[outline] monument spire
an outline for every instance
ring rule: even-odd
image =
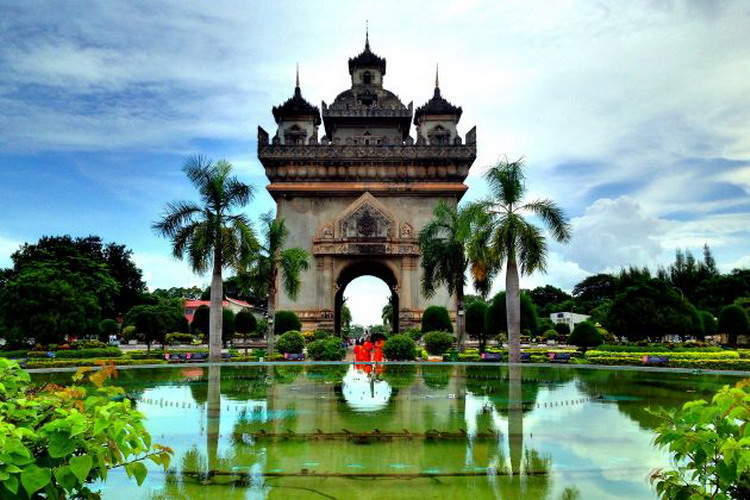
[[[301,95],[300,81],[299,78],[299,63],[297,63],[296,66],[296,72],[295,91],[295,95]]]
[[[366,37],[365,50],[370,50],[369,43],[369,20],[366,20]]]
[[[436,64],[435,83],[435,87],[438,88],[439,88],[439,65],[437,62]]]

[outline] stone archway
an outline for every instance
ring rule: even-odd
[[[334,302],[334,330],[335,334],[340,336],[341,332],[341,312],[343,304],[343,297],[346,287],[355,279],[362,276],[373,276],[378,278],[385,282],[389,289],[393,300],[393,316],[391,320],[392,331],[399,332],[399,312],[400,308],[399,291],[399,281],[393,269],[385,262],[375,259],[358,259],[346,263],[337,275]]]

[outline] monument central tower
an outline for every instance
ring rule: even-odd
[[[290,300],[279,285],[274,299],[275,310],[292,310],[298,314],[305,329],[327,329],[339,332],[343,292],[348,283],[359,276],[372,275],[381,279],[390,287],[394,304],[393,329],[400,331],[419,324],[423,310],[429,305],[445,305],[455,320],[456,300],[443,287],[427,303],[421,292],[420,283],[422,274],[417,234],[432,217],[433,208],[441,200],[456,205],[467,189],[464,181],[476,156],[476,133],[473,127],[462,141],[456,129],[463,111],[442,98],[437,78],[433,97],[414,112],[412,102],[405,106],[394,93],[383,87],[387,61],[373,53],[367,36],[364,50],[347,62],[352,86],[338,95],[330,105],[322,101],[322,113],[303,98],[298,77],[293,97],[272,110],[278,128],[272,138],[264,129],[258,127],[258,156],[271,183],[267,188],[277,204],[277,217],[284,219],[289,231],[288,246],[306,248],[312,256],[311,268],[302,275],[302,286],[297,301]],[[410,134],[413,119],[416,141]],[[324,135],[319,139],[320,124],[324,125]]]

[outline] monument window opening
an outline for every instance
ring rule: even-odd
[[[368,85],[372,83],[372,75],[369,71],[365,71],[363,75],[363,83]]]

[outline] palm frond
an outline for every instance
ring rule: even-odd
[[[292,300],[296,300],[301,284],[301,273],[309,268],[309,254],[304,250],[300,248],[289,248],[280,252],[279,257],[279,263],[281,270],[283,285],[287,294]]]
[[[546,239],[539,228],[523,220],[517,227],[517,250],[516,254],[521,274],[528,275],[536,271],[544,272],[546,269],[546,256],[547,252]]]
[[[158,234],[167,238],[171,238],[186,225],[191,224],[196,216],[202,212],[201,207],[192,202],[186,201],[177,201],[168,203],[161,219],[152,224],[152,229]]]
[[[522,158],[515,161],[502,160],[488,170],[485,174],[485,178],[495,201],[507,205],[512,205],[518,203],[522,198],[525,191],[525,187],[524,183],[525,177],[523,172],[524,162]]]
[[[571,228],[561,208],[550,199],[542,199],[529,202],[519,208],[529,211],[540,217],[552,234],[555,239],[560,242],[566,242],[570,240],[571,236]]]

